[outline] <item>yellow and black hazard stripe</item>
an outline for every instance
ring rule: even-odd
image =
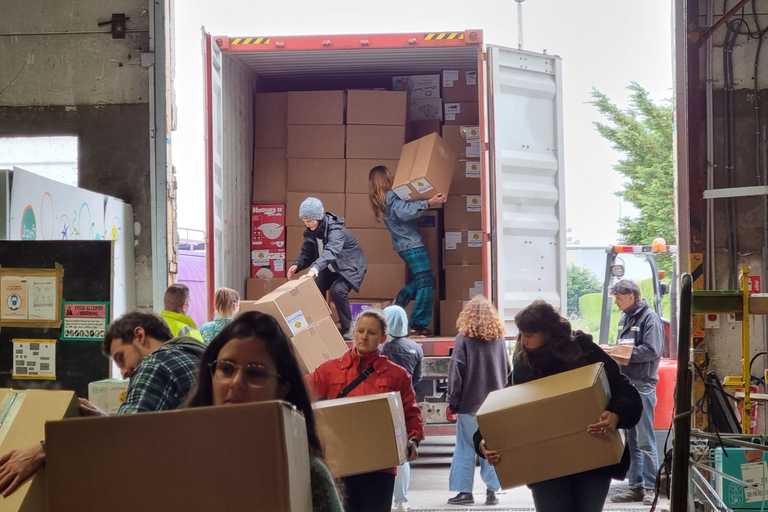
[[[270,44],[271,39],[267,37],[242,37],[231,39],[230,43],[232,46],[251,45],[263,45]]]
[[[430,41],[435,40],[464,40],[464,32],[441,32],[439,33],[429,33],[425,35],[424,40]]]

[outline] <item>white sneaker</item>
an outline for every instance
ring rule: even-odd
[[[392,511],[395,512],[407,512],[409,509],[407,502],[403,502],[399,503],[394,503],[392,507]]]

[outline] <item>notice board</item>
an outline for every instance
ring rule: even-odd
[[[29,274],[34,276],[47,269],[58,272],[60,283],[56,298],[58,322],[19,324],[8,326],[0,324],[0,387],[74,390],[80,397],[87,397],[88,382],[109,378],[110,362],[102,352],[103,328],[109,323],[114,242],[110,241],[0,241],[0,269],[12,269],[13,273],[24,276],[24,269],[30,269]],[[65,331],[65,318],[70,319],[70,326]]]

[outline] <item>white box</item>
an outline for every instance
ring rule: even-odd
[[[97,407],[109,415],[115,414],[126,398],[129,380],[115,379],[104,379],[106,380],[95,381],[88,384],[88,400]]]

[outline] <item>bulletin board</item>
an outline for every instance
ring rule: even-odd
[[[11,276],[5,283],[5,295],[10,295],[7,287],[19,286],[16,277],[41,276],[43,287],[50,285],[50,277],[56,277],[55,305],[50,303],[50,290],[40,291],[39,311],[46,316],[51,312],[48,306],[53,306],[55,319],[19,318],[6,322],[4,317],[0,319],[0,386],[21,389],[72,389],[81,397],[86,397],[88,382],[109,378],[110,362],[102,352],[102,338],[95,332],[77,331],[77,335],[67,335],[64,327],[65,305],[74,305],[73,312],[81,325],[96,327],[98,315],[106,313],[103,324],[109,324],[113,260],[113,241],[73,241],[0,241],[0,292],[3,292],[3,276]],[[0,311],[7,309],[7,305],[0,305]]]

